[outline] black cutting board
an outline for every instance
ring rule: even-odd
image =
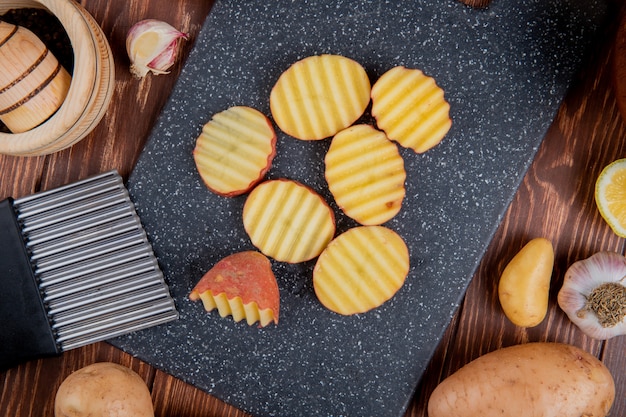
[[[566,91],[608,10],[605,2],[581,0],[494,1],[490,7],[478,11],[453,0],[403,1],[237,1],[217,1],[208,17],[171,96],[127,184],[180,311],[179,321],[111,340],[113,344],[171,374],[257,416],[398,416],[402,415],[489,242],[547,130]],[[207,190],[196,171],[191,153],[202,126],[214,114],[234,105],[251,105],[269,116],[269,92],[279,75],[298,59],[323,53],[342,54],[363,64],[372,81],[397,64],[422,70],[444,88],[454,125],[439,146],[421,155],[401,149],[407,171],[406,196],[401,212],[385,225],[402,235],[410,250],[410,272],[404,285],[391,300],[369,313],[346,317],[328,311],[319,304],[312,289],[312,262],[295,265],[273,262],[281,294],[280,324],[262,329],[203,311],[202,305],[186,299],[193,286],[216,261],[234,252],[253,248],[242,226],[241,214],[245,197],[222,198]],[[339,232],[355,225],[336,209],[323,177],[323,158],[330,141],[302,142],[278,132],[277,156],[267,178],[287,177],[303,182],[324,195],[335,210]]]

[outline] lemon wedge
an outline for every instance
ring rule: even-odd
[[[626,237],[626,158],[614,161],[603,169],[596,182],[595,193],[595,201],[601,215],[615,233],[621,237]]]

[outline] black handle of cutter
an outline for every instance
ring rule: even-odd
[[[4,371],[22,362],[39,357],[58,355],[60,351],[51,328],[29,257],[16,216],[11,199],[0,201],[0,371]]]

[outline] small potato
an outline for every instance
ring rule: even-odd
[[[433,392],[428,402],[428,417],[503,417],[603,417],[607,415],[613,403],[615,395],[614,381],[608,369],[594,356],[579,348],[566,344],[537,342],[508,347],[483,355],[463,367],[440,383]]]
[[[554,263],[554,250],[551,242],[544,238],[535,238],[528,242],[513,258],[505,268],[500,278],[498,291],[500,303],[507,318],[514,324],[521,327],[534,327],[541,323],[545,317],[548,307],[550,282]]]
[[[154,417],[154,413],[151,395],[147,386],[142,378],[132,370],[124,366],[108,362],[99,362],[82,368],[69,375],[62,383],[56,395],[54,412],[56,417],[87,417],[91,416],[106,417]]]

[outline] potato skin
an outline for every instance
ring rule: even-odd
[[[554,250],[551,242],[544,238],[535,238],[530,241],[516,254],[503,271],[499,281],[498,292],[500,303],[505,314],[512,323],[521,327],[534,327],[541,323],[545,317],[547,312],[549,299],[549,290],[554,261]]]
[[[614,381],[609,371],[596,357],[577,347],[559,343],[537,342],[507,347],[485,354],[466,365],[440,383],[433,392],[428,402],[428,417],[493,417],[603,417],[607,415],[613,403],[615,395]]]
[[[154,417],[154,411],[150,391],[142,378],[132,370],[119,364],[108,362],[99,362],[84,367],[71,374],[63,381],[56,394],[54,412],[56,417],[86,417],[90,416],[107,417]]]

